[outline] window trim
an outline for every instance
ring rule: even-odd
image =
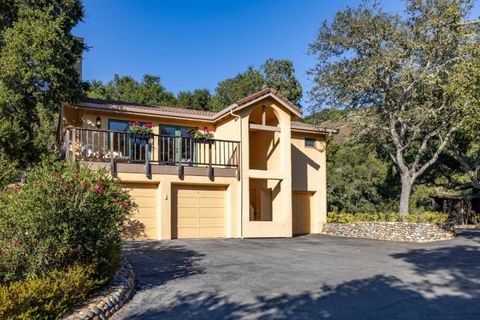
[[[316,148],[317,139],[312,137],[305,137],[304,140],[304,147],[309,148]],[[308,142],[313,142],[313,145],[308,145]]]

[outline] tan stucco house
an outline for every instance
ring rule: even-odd
[[[271,89],[264,89],[237,102],[218,113],[187,109],[143,105],[105,100],[87,99],[74,105],[63,105],[59,134],[66,159],[88,163],[94,169],[105,168],[118,177],[134,198],[139,207],[128,223],[126,237],[156,239],[220,237],[232,238],[255,237],[290,237],[294,235],[320,232],[326,219],[326,136],[337,131],[297,122],[301,115],[301,109]],[[154,132],[141,135],[131,133],[134,120],[138,126],[147,125]]]

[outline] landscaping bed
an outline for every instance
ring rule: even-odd
[[[109,318],[115,312],[122,307],[125,302],[130,299],[134,291],[135,283],[135,274],[133,269],[129,262],[125,258],[116,274],[114,278],[108,286],[95,294],[82,303],[66,316],[62,319],[67,320],[77,320],[100,319]]]
[[[452,224],[448,223],[448,215],[442,213],[432,212],[427,212],[422,214],[410,215],[399,215],[395,213],[339,214],[330,212],[327,216],[327,224],[323,226],[322,234],[334,236],[395,241],[428,242],[453,239],[455,236],[455,230]]]
[[[119,275],[117,271],[121,264],[121,242],[120,235],[124,220],[134,207],[134,203],[116,180],[110,177],[106,171],[94,172],[77,163],[46,160],[27,174],[25,183],[11,185],[0,191],[0,268],[0,319],[58,319],[76,305],[83,302],[88,296],[105,288]]]

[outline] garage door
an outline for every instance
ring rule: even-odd
[[[202,238],[225,237],[225,188],[201,186],[174,186],[172,192],[172,207],[173,211],[172,224],[172,238]]]
[[[156,229],[157,224],[156,215],[156,202],[157,184],[149,184],[134,183],[130,184],[122,184],[124,188],[128,191],[137,205],[137,207],[132,215],[126,223],[126,229],[124,233],[124,238],[135,239],[157,239],[157,234]]]
[[[311,206],[311,198],[312,194],[309,192],[293,192],[292,204],[293,212],[292,211],[293,225],[293,235],[310,234]]]

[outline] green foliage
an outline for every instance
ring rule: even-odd
[[[17,164],[16,163],[11,161],[7,158],[5,154],[0,153],[0,192],[2,192],[3,188],[7,185],[13,182],[15,177],[18,173],[16,168]]]
[[[447,147],[452,135],[471,116],[478,113],[478,85],[480,77],[480,24],[466,21],[472,11],[472,1],[418,0],[407,0],[404,15],[386,12],[377,3],[365,2],[357,8],[348,8],[337,13],[333,21],[324,23],[309,50],[318,57],[318,63],[310,72],[316,84],[311,93],[318,108],[328,105],[332,107],[361,109],[357,116],[365,128],[364,133],[387,153],[399,171],[399,180],[402,186],[399,212],[407,213],[412,186],[437,160],[441,152]]]
[[[292,102],[298,104],[302,96],[302,88],[300,83],[295,76],[293,64],[290,60],[275,60],[270,58],[260,67],[263,72],[267,86],[275,88],[281,94]]]
[[[59,318],[73,305],[84,300],[90,292],[108,281],[108,278],[98,280],[95,274],[95,265],[73,265],[64,270],[54,270],[38,277],[18,281],[0,286],[0,318],[5,319],[55,319]]]
[[[167,91],[160,81],[160,77],[146,74],[140,83],[130,76],[121,76],[115,74],[114,79],[106,84],[104,84],[100,81],[92,81],[88,90],[88,96],[93,98],[114,100],[151,105],[174,106],[176,103],[175,95],[171,92]]]
[[[146,75],[140,83],[131,77],[115,75],[113,80],[105,84],[100,81],[92,80],[88,90],[88,96],[100,99],[109,99],[141,104],[171,106],[200,110],[219,111],[240,100],[268,86],[275,88],[283,95],[295,103],[299,102],[302,96],[302,87],[295,76],[292,62],[288,60],[280,60],[268,59],[258,70],[250,65],[244,73],[238,73],[235,77],[218,82],[214,96],[206,89],[199,89],[192,91],[180,91],[176,97],[162,85],[158,76]]]
[[[261,72],[257,70],[252,66],[249,66],[245,72],[237,74],[234,78],[224,80],[219,82],[215,90],[215,96],[212,101],[212,109],[216,111],[226,108],[235,102],[256,92],[263,89],[266,85],[265,79]]]
[[[10,188],[0,195],[0,259],[0,282],[12,281],[39,276],[55,269],[62,269],[76,263],[89,264],[95,261],[100,268],[96,271],[101,275],[105,274],[118,263],[120,244],[120,232],[126,217],[132,209],[133,204],[128,195],[115,180],[109,177],[105,171],[94,172],[77,163],[67,162],[58,162],[50,163],[46,161],[27,174],[27,183]]]
[[[371,146],[357,142],[349,142],[347,141],[339,144],[333,143],[327,147],[327,170],[328,182],[327,186],[329,210],[333,211],[360,212],[389,211],[394,211],[395,199],[398,194],[398,188],[395,188],[395,184],[390,183],[391,171],[391,165],[386,161],[381,159]]]
[[[40,155],[51,146],[41,142],[45,139],[37,139],[38,135],[48,136],[48,140],[52,141],[60,107],[63,102],[72,102],[79,98],[82,92],[81,82],[74,65],[80,58],[85,46],[71,35],[71,30],[83,17],[83,7],[80,0],[53,1],[55,0],[35,1],[10,0],[0,6],[0,75],[0,123],[12,123],[18,126],[13,137],[5,139],[4,130],[0,130],[0,151],[6,150],[8,157],[25,163],[38,160]],[[18,138],[18,133],[23,134],[22,138]]]
[[[342,213],[329,212],[327,215],[327,223],[343,223],[366,222],[405,222],[428,223],[446,223],[448,220],[448,214],[437,212],[425,212],[418,214],[399,215],[398,213],[354,213],[356,214],[348,213]]]
[[[210,110],[211,100],[212,98],[210,92],[206,89],[198,89],[193,92],[187,91],[182,91],[177,94],[177,107],[184,108],[199,110],[206,110],[206,111]]]
[[[212,109],[217,111],[225,108],[237,101],[250,95],[268,86],[275,88],[284,96],[294,103],[298,103],[302,96],[302,88],[299,82],[294,75],[294,70],[292,62],[288,60],[279,60],[269,59],[260,67],[260,71],[250,65],[245,72],[237,74],[234,78],[229,79],[219,82],[215,91],[215,95],[212,100]]]

